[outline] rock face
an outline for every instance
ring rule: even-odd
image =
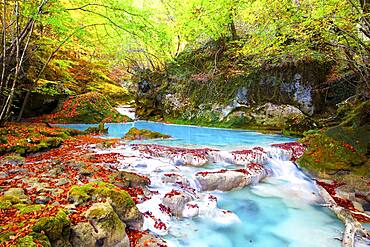
[[[267,172],[265,171],[263,167],[257,164],[253,164],[253,168],[252,166],[251,169],[227,170],[223,170],[206,172],[200,172],[196,174],[196,180],[199,184],[202,191],[211,191],[215,190],[228,191],[235,189],[239,189],[244,187],[250,184],[255,183],[267,176]]]
[[[105,203],[96,203],[91,206],[85,213],[85,217],[90,221],[81,223],[80,223],[73,227],[71,233],[71,240],[72,246],[81,247],[99,246],[104,247],[109,247],[113,246],[120,247],[129,247],[129,240],[127,235],[125,231],[125,225],[120,219],[113,209],[113,207],[107,202]]]
[[[171,64],[167,73],[144,71],[138,75],[137,79],[139,85],[136,102],[138,109],[138,118],[164,117],[177,118],[185,120],[209,121],[216,117],[218,121],[234,111],[238,111],[238,107],[247,107],[251,110],[267,103],[278,105],[290,105],[296,107],[306,115],[311,116],[316,113],[325,112],[354,93],[354,88],[348,87],[347,91],[342,89],[341,82],[334,81],[329,90],[324,88],[332,64],[316,61],[292,63],[283,61],[279,64],[263,66],[259,68],[234,74],[229,71],[229,65],[223,68],[219,67],[219,73],[211,78],[203,71],[198,68],[187,71],[186,76],[177,74],[179,70],[171,70]],[[182,60],[178,62],[184,63],[184,68],[194,68]],[[317,89],[326,89],[326,96]],[[207,61],[206,54],[202,58],[203,63]],[[214,60],[213,55],[208,62],[213,64]],[[186,54],[192,56],[196,59],[196,54]],[[221,112],[216,108],[222,108]]]
[[[299,109],[293,106],[289,105],[276,105],[271,103],[267,103],[254,109],[252,113],[251,112],[251,116],[255,119],[256,123],[263,125],[264,124],[272,125],[276,125],[280,127],[279,125],[283,121],[287,119],[289,119],[296,116],[302,116],[303,114]]]

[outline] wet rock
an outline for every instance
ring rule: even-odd
[[[85,213],[85,217],[89,220],[88,224],[87,222],[80,223],[73,227],[71,233],[71,240],[72,246],[81,247],[99,246],[100,247],[109,247],[113,246],[118,247],[129,247],[129,240],[127,235],[125,231],[125,224],[121,221],[111,205],[107,202],[103,203],[94,203]]]
[[[37,192],[43,191],[50,186],[48,183],[45,183],[35,182],[31,184],[30,188],[32,189],[36,189]]]
[[[64,171],[63,170],[61,167],[55,167],[48,171],[48,174],[53,177],[57,176],[61,174],[63,174]]]
[[[267,174],[263,167],[256,164],[254,170],[245,169],[233,170],[223,170],[208,172],[201,172],[196,174],[196,180],[199,184],[202,191],[210,191],[214,190],[229,191],[235,189],[239,189],[244,187],[252,183],[256,183],[267,175]]]
[[[172,190],[172,191],[166,194],[162,201],[165,206],[169,208],[174,215],[181,217],[186,204],[187,203],[192,200],[192,197],[186,193],[175,190]]]
[[[356,201],[352,201],[354,208],[362,212],[363,210],[364,212],[364,209],[362,205],[360,205],[362,204]]]
[[[45,189],[45,191],[51,193],[52,196],[59,196],[62,192],[63,194],[64,190],[59,188],[49,188]]]
[[[198,204],[197,204],[194,202],[190,202],[186,204],[183,211],[183,217],[194,217],[198,215],[199,215],[200,210]]]
[[[115,177],[119,179],[119,180],[123,182],[116,182],[116,186],[117,185],[120,187],[126,188],[127,187],[144,187],[150,185],[150,180],[148,177],[137,174],[132,172],[120,171],[118,172],[117,172]]]

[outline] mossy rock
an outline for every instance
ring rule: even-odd
[[[95,201],[101,199],[108,199],[110,203],[122,221],[129,224],[132,222],[141,221],[142,217],[135,204],[135,203],[131,197],[127,192],[112,184],[107,183],[103,182],[97,182],[95,183],[91,183],[81,186],[73,186],[68,193],[68,199],[69,201],[78,205],[90,201]]]
[[[90,127],[85,130],[85,133],[90,134],[108,134],[108,128],[105,128],[104,123],[101,123],[97,126],[99,127]]]
[[[4,231],[0,233],[0,243],[2,243],[6,241],[9,241],[11,236],[17,235],[16,234],[16,232],[12,231]]]
[[[50,247],[52,246],[50,242],[49,241],[48,237],[43,234],[37,233],[32,232],[24,237],[19,238],[16,242],[15,247],[36,247],[42,245],[40,246],[46,247]]]
[[[0,163],[2,165],[6,164],[19,165],[23,165],[25,161],[25,158],[19,155],[15,154],[11,154],[9,155],[5,155],[7,156],[3,157]]]
[[[72,232],[70,240],[73,246],[85,247],[96,246],[106,247],[115,246],[129,246],[129,242],[127,236],[125,232],[125,225],[120,219],[116,213],[111,205],[107,202],[103,203],[96,203],[91,206],[84,214],[89,222],[80,223],[72,227]]]
[[[22,215],[25,214],[41,210],[43,207],[44,209],[44,205],[36,204],[31,205],[25,204],[19,203],[21,204],[18,204],[14,205],[14,208],[18,209]]]
[[[157,139],[166,139],[171,138],[171,136],[157,132],[152,131],[144,129],[138,129],[134,127],[133,127],[125,134],[124,139],[127,140],[138,140]]]
[[[0,196],[0,203],[4,206],[11,204],[11,205],[21,203],[30,203],[30,200],[28,196],[26,195],[25,194],[23,189],[19,188],[11,188],[7,190],[1,198]]]
[[[367,155],[369,135],[369,132],[367,128],[363,127],[355,129],[337,126],[324,131],[309,134],[300,141],[307,145],[307,149],[303,156],[297,160],[300,166],[317,177],[328,179],[335,180],[349,184],[352,188],[360,190],[368,190],[367,185],[369,178],[370,171],[369,158]]]
[[[358,127],[363,126],[370,123],[370,100],[365,101],[357,103],[358,104],[351,105],[347,105],[339,107],[337,111],[337,115],[341,117],[342,117],[342,121],[340,124],[341,126],[357,128]]]
[[[68,243],[70,232],[70,227],[71,223],[69,219],[64,211],[60,210],[55,216],[49,217],[40,218],[37,222],[33,227],[32,230],[37,233],[45,233],[45,234],[53,245],[53,246],[57,245],[61,246]],[[59,244],[64,243],[61,245]],[[67,246],[69,245],[64,245]]]

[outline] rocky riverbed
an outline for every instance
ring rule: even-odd
[[[159,144],[164,140],[157,140],[155,144],[134,143],[118,139],[104,139],[88,136],[81,136],[65,139],[61,147],[41,153],[34,153],[23,157],[6,155],[1,158],[1,241],[7,246],[23,244],[29,246],[92,246],[184,246],[191,244],[210,246],[209,235],[218,238],[222,246],[237,246],[250,240],[260,247],[273,242],[283,245],[288,242],[305,246],[316,244],[323,246],[333,246],[341,244],[336,239],[341,237],[342,228],[340,222],[330,218],[332,213],[317,208],[323,201],[314,183],[297,169],[293,162],[303,154],[305,149],[303,145],[295,142],[281,144],[230,149],[211,147],[183,147]],[[339,207],[343,207],[353,222],[369,220],[365,214],[350,206],[334,195],[328,187],[323,186]],[[307,239],[304,234],[320,228],[322,232],[313,240]],[[311,215],[312,221],[309,225],[301,225],[302,215]],[[246,230],[251,231],[255,225],[261,231],[246,238]],[[278,231],[284,226],[295,233],[293,237]],[[362,241],[366,241],[366,231],[357,231],[363,234],[356,236]],[[274,205],[271,212],[264,209]],[[297,225],[304,230],[295,229]]]

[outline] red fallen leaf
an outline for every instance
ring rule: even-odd
[[[174,189],[171,190],[171,191],[165,194],[165,197],[172,197],[177,195],[181,195],[182,194],[178,191]]]

